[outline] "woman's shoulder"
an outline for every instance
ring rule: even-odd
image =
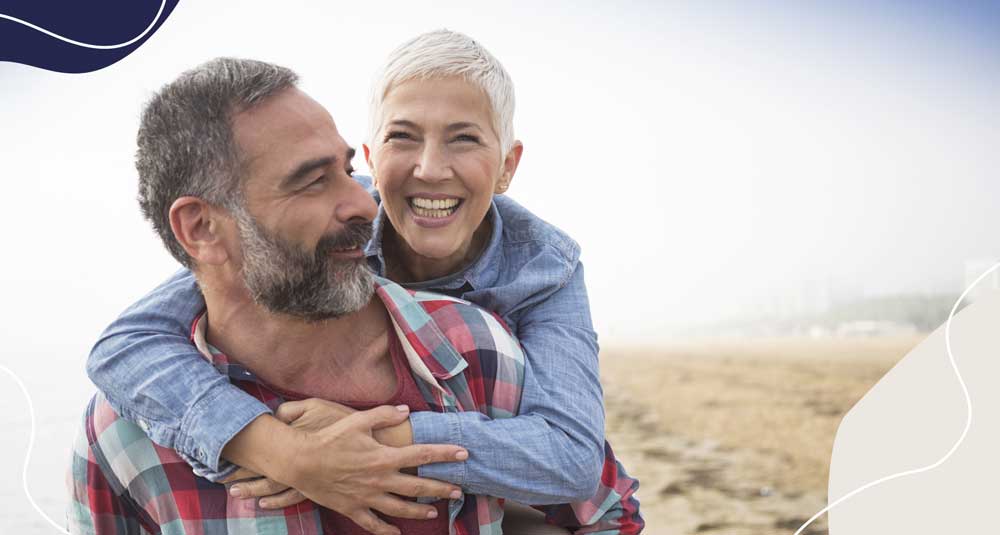
[[[502,222],[502,241],[505,249],[512,248],[531,251],[539,255],[553,256],[573,270],[579,261],[580,245],[565,232],[554,225],[544,220],[506,195],[497,195],[494,200]]]

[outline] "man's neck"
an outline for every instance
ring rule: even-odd
[[[207,320],[206,340],[232,360],[241,364],[270,385],[309,396],[331,399],[362,399],[351,395],[353,390],[364,392],[372,374],[392,369],[388,354],[388,331],[390,324],[383,302],[375,296],[359,311],[333,320],[310,322],[289,316],[270,313],[246,296],[214,295],[206,288]]]

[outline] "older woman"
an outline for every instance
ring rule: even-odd
[[[365,249],[371,269],[413,289],[430,290],[462,298],[496,312],[519,338],[535,373],[531,383],[525,384],[519,416],[491,422],[478,413],[443,414],[414,412],[396,431],[394,445],[446,443],[464,446],[471,454],[465,463],[428,464],[419,467],[418,476],[459,484],[465,492],[495,496],[530,504],[568,503],[592,499],[600,480],[605,451],[602,397],[598,376],[596,336],[592,329],[578,246],[569,237],[500,194],[506,191],[517,169],[523,146],[513,136],[513,83],[500,63],[482,46],[460,33],[441,31],[424,34],[399,47],[390,56],[372,93],[371,134],[364,150],[373,178],[356,177],[361,183],[374,185],[381,202],[374,238]],[[87,372],[123,417],[137,421],[155,441],[184,455],[201,475],[221,481],[235,469],[222,459],[237,461],[260,446],[247,438],[256,418],[270,417],[262,403],[220,378],[190,343],[188,326],[204,305],[191,274],[183,271],[125,312],[105,333],[89,357]],[[250,496],[270,493],[285,487],[269,484],[237,486]],[[301,499],[293,490],[272,497],[269,507],[280,507]],[[372,504],[373,508],[401,516],[412,510]],[[187,381],[168,380],[180,368]],[[417,496],[420,490],[391,492]]]

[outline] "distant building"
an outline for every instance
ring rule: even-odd
[[[1000,290],[1000,267],[992,272],[978,283],[969,293],[966,298],[966,303],[971,303],[990,292]],[[980,259],[965,261],[965,281],[962,290],[968,288],[985,272],[997,264],[997,260]]]

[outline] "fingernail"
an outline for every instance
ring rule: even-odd
[[[271,506],[270,502],[263,499],[259,501],[259,506],[262,508],[267,508]]]
[[[454,500],[458,499],[462,496],[462,492],[459,490],[455,490],[450,493],[449,497]]]
[[[461,450],[456,453],[455,458],[458,460],[466,460],[469,456],[468,452],[465,450]]]
[[[406,405],[397,405],[396,408],[399,411],[404,413],[409,411],[409,407]]]
[[[238,486],[234,486],[230,488],[230,494],[234,497],[238,497],[238,498],[243,496],[243,489]]]
[[[433,519],[437,517],[438,515],[437,511],[435,510],[431,510],[426,515],[428,519]]]

